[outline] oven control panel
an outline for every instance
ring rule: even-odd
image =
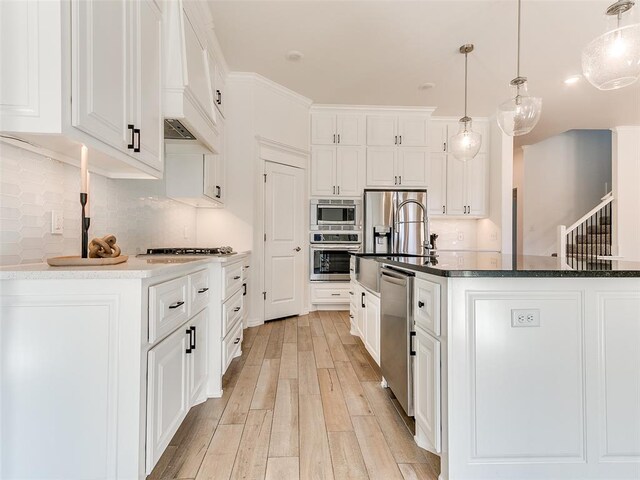
[[[316,232],[310,234],[310,242],[316,244],[332,244],[341,243],[358,244],[361,242],[361,238],[360,233],[350,233]]]

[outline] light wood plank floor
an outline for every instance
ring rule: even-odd
[[[313,312],[309,315],[268,322],[261,326],[245,330],[242,356],[234,359],[223,379],[224,395],[192,408],[148,480],[171,479],[213,480],[246,479],[363,479],[436,480],[439,472],[439,458],[417,447],[413,440],[411,420],[398,411],[398,402],[380,384],[380,371],[359,338],[349,335],[349,312]]]

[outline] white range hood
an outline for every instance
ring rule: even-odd
[[[208,58],[206,34],[196,21],[200,17],[197,3],[178,0],[165,3],[164,21],[165,81],[164,91],[165,143],[167,153],[219,153],[217,118]]]

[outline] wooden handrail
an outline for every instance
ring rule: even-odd
[[[612,202],[614,198],[612,194],[604,197],[605,199],[598,205],[582,217],[572,225],[565,230],[567,235],[573,231],[585,221],[597,212],[607,205]]]

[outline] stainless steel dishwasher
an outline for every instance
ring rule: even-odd
[[[406,271],[383,265],[380,270],[381,315],[380,326],[380,365],[383,376],[387,384],[408,416],[414,416],[413,393],[413,337],[415,333],[413,326],[411,310],[414,274]]]

